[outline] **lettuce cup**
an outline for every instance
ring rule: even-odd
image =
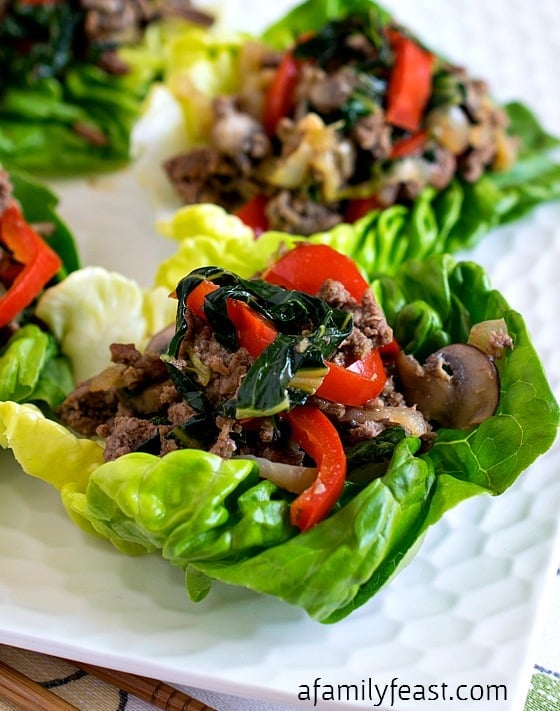
[[[493,227],[519,218],[541,202],[558,198],[558,166],[551,151],[559,143],[541,127],[529,108],[515,100],[501,106],[493,97],[487,81],[471,75],[462,57],[445,58],[433,48],[430,37],[418,38],[411,29],[372,0],[334,1],[306,0],[267,28],[259,37],[218,28],[192,28],[169,39],[166,73],[136,131],[139,175],[162,208],[213,203],[240,217],[256,234],[272,230],[307,236],[403,206],[424,212],[428,207],[442,223],[428,245],[430,253],[452,252],[475,244]]]
[[[176,285],[176,317],[147,322],[136,347],[116,333],[110,356],[106,347],[85,368],[83,355],[96,350],[95,335],[73,316],[93,308],[86,282],[95,275],[83,273],[79,287],[69,279],[47,291],[39,305],[39,313],[67,347],[67,355],[81,370],[81,382],[58,410],[58,420],[48,419],[30,404],[0,403],[0,444],[11,449],[25,471],[58,487],[66,511],[79,526],[107,539],[127,554],[157,553],[183,570],[191,600],[203,600],[214,581],[242,586],[300,607],[320,623],[340,620],[371,598],[416,551],[427,529],[461,501],[477,495],[501,495],[533,461],[554,443],[560,412],[521,316],[492,288],[482,267],[445,256],[407,262],[393,274],[368,280],[352,261],[325,245],[305,245],[283,252],[250,280],[216,265],[195,268]],[[95,318],[108,322],[120,311],[118,301],[108,299]]]

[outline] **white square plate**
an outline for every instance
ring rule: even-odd
[[[102,541],[85,536],[67,519],[54,489],[22,475],[9,453],[0,452],[0,642],[135,672],[167,681],[296,706],[299,687],[320,677],[324,684],[389,684],[394,677],[405,684],[474,685],[475,696],[489,685],[506,684],[508,701],[463,702],[460,709],[521,709],[527,687],[531,647],[543,599],[546,574],[552,564],[560,507],[560,452],[557,445],[500,497],[472,500],[452,511],[429,533],[416,559],[374,599],[347,619],[330,627],[313,622],[302,612],[273,599],[217,584],[204,603],[192,604],[184,591],[182,573],[155,557],[127,558]],[[531,106],[549,131],[560,132],[560,98],[557,69],[560,52],[560,6],[556,0],[453,0],[391,0],[385,3],[429,44],[487,80],[499,101],[519,98]],[[524,316],[557,396],[560,392],[560,360],[557,354],[560,246],[560,204],[539,207],[528,219],[493,232],[468,256],[486,266],[494,284]],[[129,171],[89,181],[57,181],[56,188],[62,198],[61,210],[78,237],[84,262],[108,266],[150,285],[158,261],[170,254],[174,247],[155,233],[151,207]],[[226,23],[255,32],[293,3],[225,2]],[[373,708],[367,698],[342,705],[325,701],[324,709]],[[419,708],[419,700],[400,699],[390,707],[402,711]],[[429,709],[455,708],[449,701],[426,703]]]

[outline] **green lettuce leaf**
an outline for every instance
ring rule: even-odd
[[[11,401],[0,402],[0,446],[11,450],[24,471],[29,475],[42,480],[59,490],[62,502],[70,518],[81,528],[89,533],[97,535],[89,520],[65,502],[68,497],[71,501],[76,492],[85,492],[91,473],[103,464],[103,448],[98,442],[74,436],[71,432],[58,423],[46,417],[35,405],[28,403],[21,404]]]
[[[174,254],[159,265],[155,278],[156,285],[172,290],[183,276],[200,267],[216,264],[245,278],[249,278],[269,265],[280,250],[291,248],[301,241],[327,244],[355,259],[366,274],[371,277],[377,270],[392,263],[395,251],[403,251],[403,243],[399,239],[406,209],[398,205],[379,214],[378,229],[370,217],[364,218],[354,225],[341,224],[326,232],[305,237],[274,231],[263,232],[256,240],[253,230],[245,225],[239,218],[228,213],[219,206],[206,204],[181,207],[171,217],[158,221],[157,228],[161,234],[176,241],[178,246]]]
[[[468,432],[441,428],[431,450],[421,453],[416,438],[396,438],[386,473],[369,483],[350,483],[340,503],[329,517],[303,535],[290,525],[288,511],[293,496],[267,481],[259,481],[256,462],[239,459],[225,461],[199,450],[180,450],[158,458],[146,453],[134,453],[104,464],[100,444],[80,439],[30,406],[12,402],[0,403],[0,445],[11,448],[25,471],[58,487],[67,512],[78,525],[110,540],[118,549],[131,554],[159,551],[164,558],[185,571],[187,589],[194,600],[202,600],[215,580],[274,595],[291,604],[303,607],[315,620],[332,623],[345,617],[375,594],[416,551],[426,531],[446,512],[469,497],[481,494],[499,495],[532,463],[550,447],[557,434],[560,411],[522,319],[492,287],[483,269],[472,262],[457,262],[449,255],[435,255],[424,261],[408,261],[396,274],[377,278],[373,285],[392,324],[399,330],[405,349],[420,356],[429,343],[465,341],[472,323],[503,317],[515,344],[497,363],[500,376],[500,402],[495,414]],[[93,293],[85,287],[73,293],[88,301]],[[83,334],[77,319],[69,319],[68,328]],[[432,318],[415,317],[414,311],[432,313]],[[41,444],[30,449],[26,444],[31,440]],[[105,308],[113,313],[111,304],[106,300]]]
[[[268,481],[260,480],[255,462],[239,459],[225,460],[201,450],[186,449],[175,451],[162,458],[143,453],[136,453],[104,464],[91,475],[86,494],[77,492],[68,500],[72,508],[87,514],[94,528],[126,552],[161,550],[162,555],[176,565],[185,567],[193,561],[235,559],[283,542],[294,532],[289,522],[289,507],[287,502],[275,496],[277,488]]]
[[[167,45],[167,61],[163,79],[165,84],[180,103],[183,113],[187,141],[190,146],[206,142],[213,119],[212,102],[217,95],[236,93],[241,87],[242,79],[239,64],[240,50],[249,37],[242,32],[228,32],[222,29],[210,31],[195,27],[189,27],[185,32],[176,34]]]
[[[330,0],[326,3],[322,0],[308,0],[296,6],[284,16],[269,26],[263,33],[262,38],[266,43],[279,50],[285,49],[293,45],[301,35],[318,30],[328,22],[351,15],[377,12],[383,21],[387,22],[391,17],[390,13],[377,3],[372,0]]]
[[[374,578],[376,590],[392,575],[416,541],[426,519],[436,483],[431,463],[414,455],[419,443],[412,439],[406,439],[396,447],[389,469],[383,477],[374,480],[345,506],[327,519],[303,534],[294,535],[289,541],[237,562],[221,561],[194,562],[193,567],[220,581],[245,586],[263,593],[271,594],[304,607],[313,618],[325,622],[344,616],[339,611],[351,606],[364,585]]]
[[[53,410],[75,386],[68,360],[60,354],[60,349],[53,335],[42,330],[34,324],[27,324],[14,333],[0,352],[0,400],[11,400],[17,402],[34,402],[44,404]]]

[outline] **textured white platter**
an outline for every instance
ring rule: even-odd
[[[199,606],[187,600],[181,573],[157,558],[131,559],[78,531],[65,516],[55,491],[23,475],[7,453],[0,452],[0,642],[132,671],[174,682],[296,707],[298,691],[319,677],[324,685],[353,684],[366,691],[364,701],[318,704],[318,708],[372,708],[379,697],[368,698],[368,684],[435,684],[452,694],[461,683],[482,694],[487,685],[506,684],[508,700],[461,702],[460,709],[520,710],[525,695],[547,571],[557,563],[555,546],[560,506],[559,445],[535,463],[502,498],[473,500],[452,511],[428,535],[416,559],[372,601],[337,626],[322,626],[309,620],[304,613],[272,599],[219,585]],[[432,45],[489,81],[499,100],[519,98],[531,105],[550,132],[560,131],[560,100],[556,70],[560,47],[560,7],[555,0],[493,0],[388,0],[385,4]],[[494,233],[468,256],[485,265],[495,285],[524,316],[556,393],[560,397],[560,360],[557,356],[560,244],[560,204],[541,207],[529,218]],[[90,182],[58,183],[63,213],[78,237],[84,262],[106,265],[150,285],[157,262],[171,253],[173,246],[154,233],[152,207],[129,171]],[[293,2],[264,3],[240,0],[225,3],[226,23],[256,31]],[[420,707],[420,700],[386,699],[383,707],[406,711]],[[426,709],[456,708],[449,700],[425,702]]]

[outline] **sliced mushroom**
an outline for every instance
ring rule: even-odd
[[[499,398],[499,376],[493,361],[477,348],[467,344],[454,344],[445,347],[430,355],[423,366],[411,356],[400,353],[397,363],[398,372],[405,398],[410,405],[416,404],[425,417],[444,426],[467,430],[493,415],[497,407]]]

